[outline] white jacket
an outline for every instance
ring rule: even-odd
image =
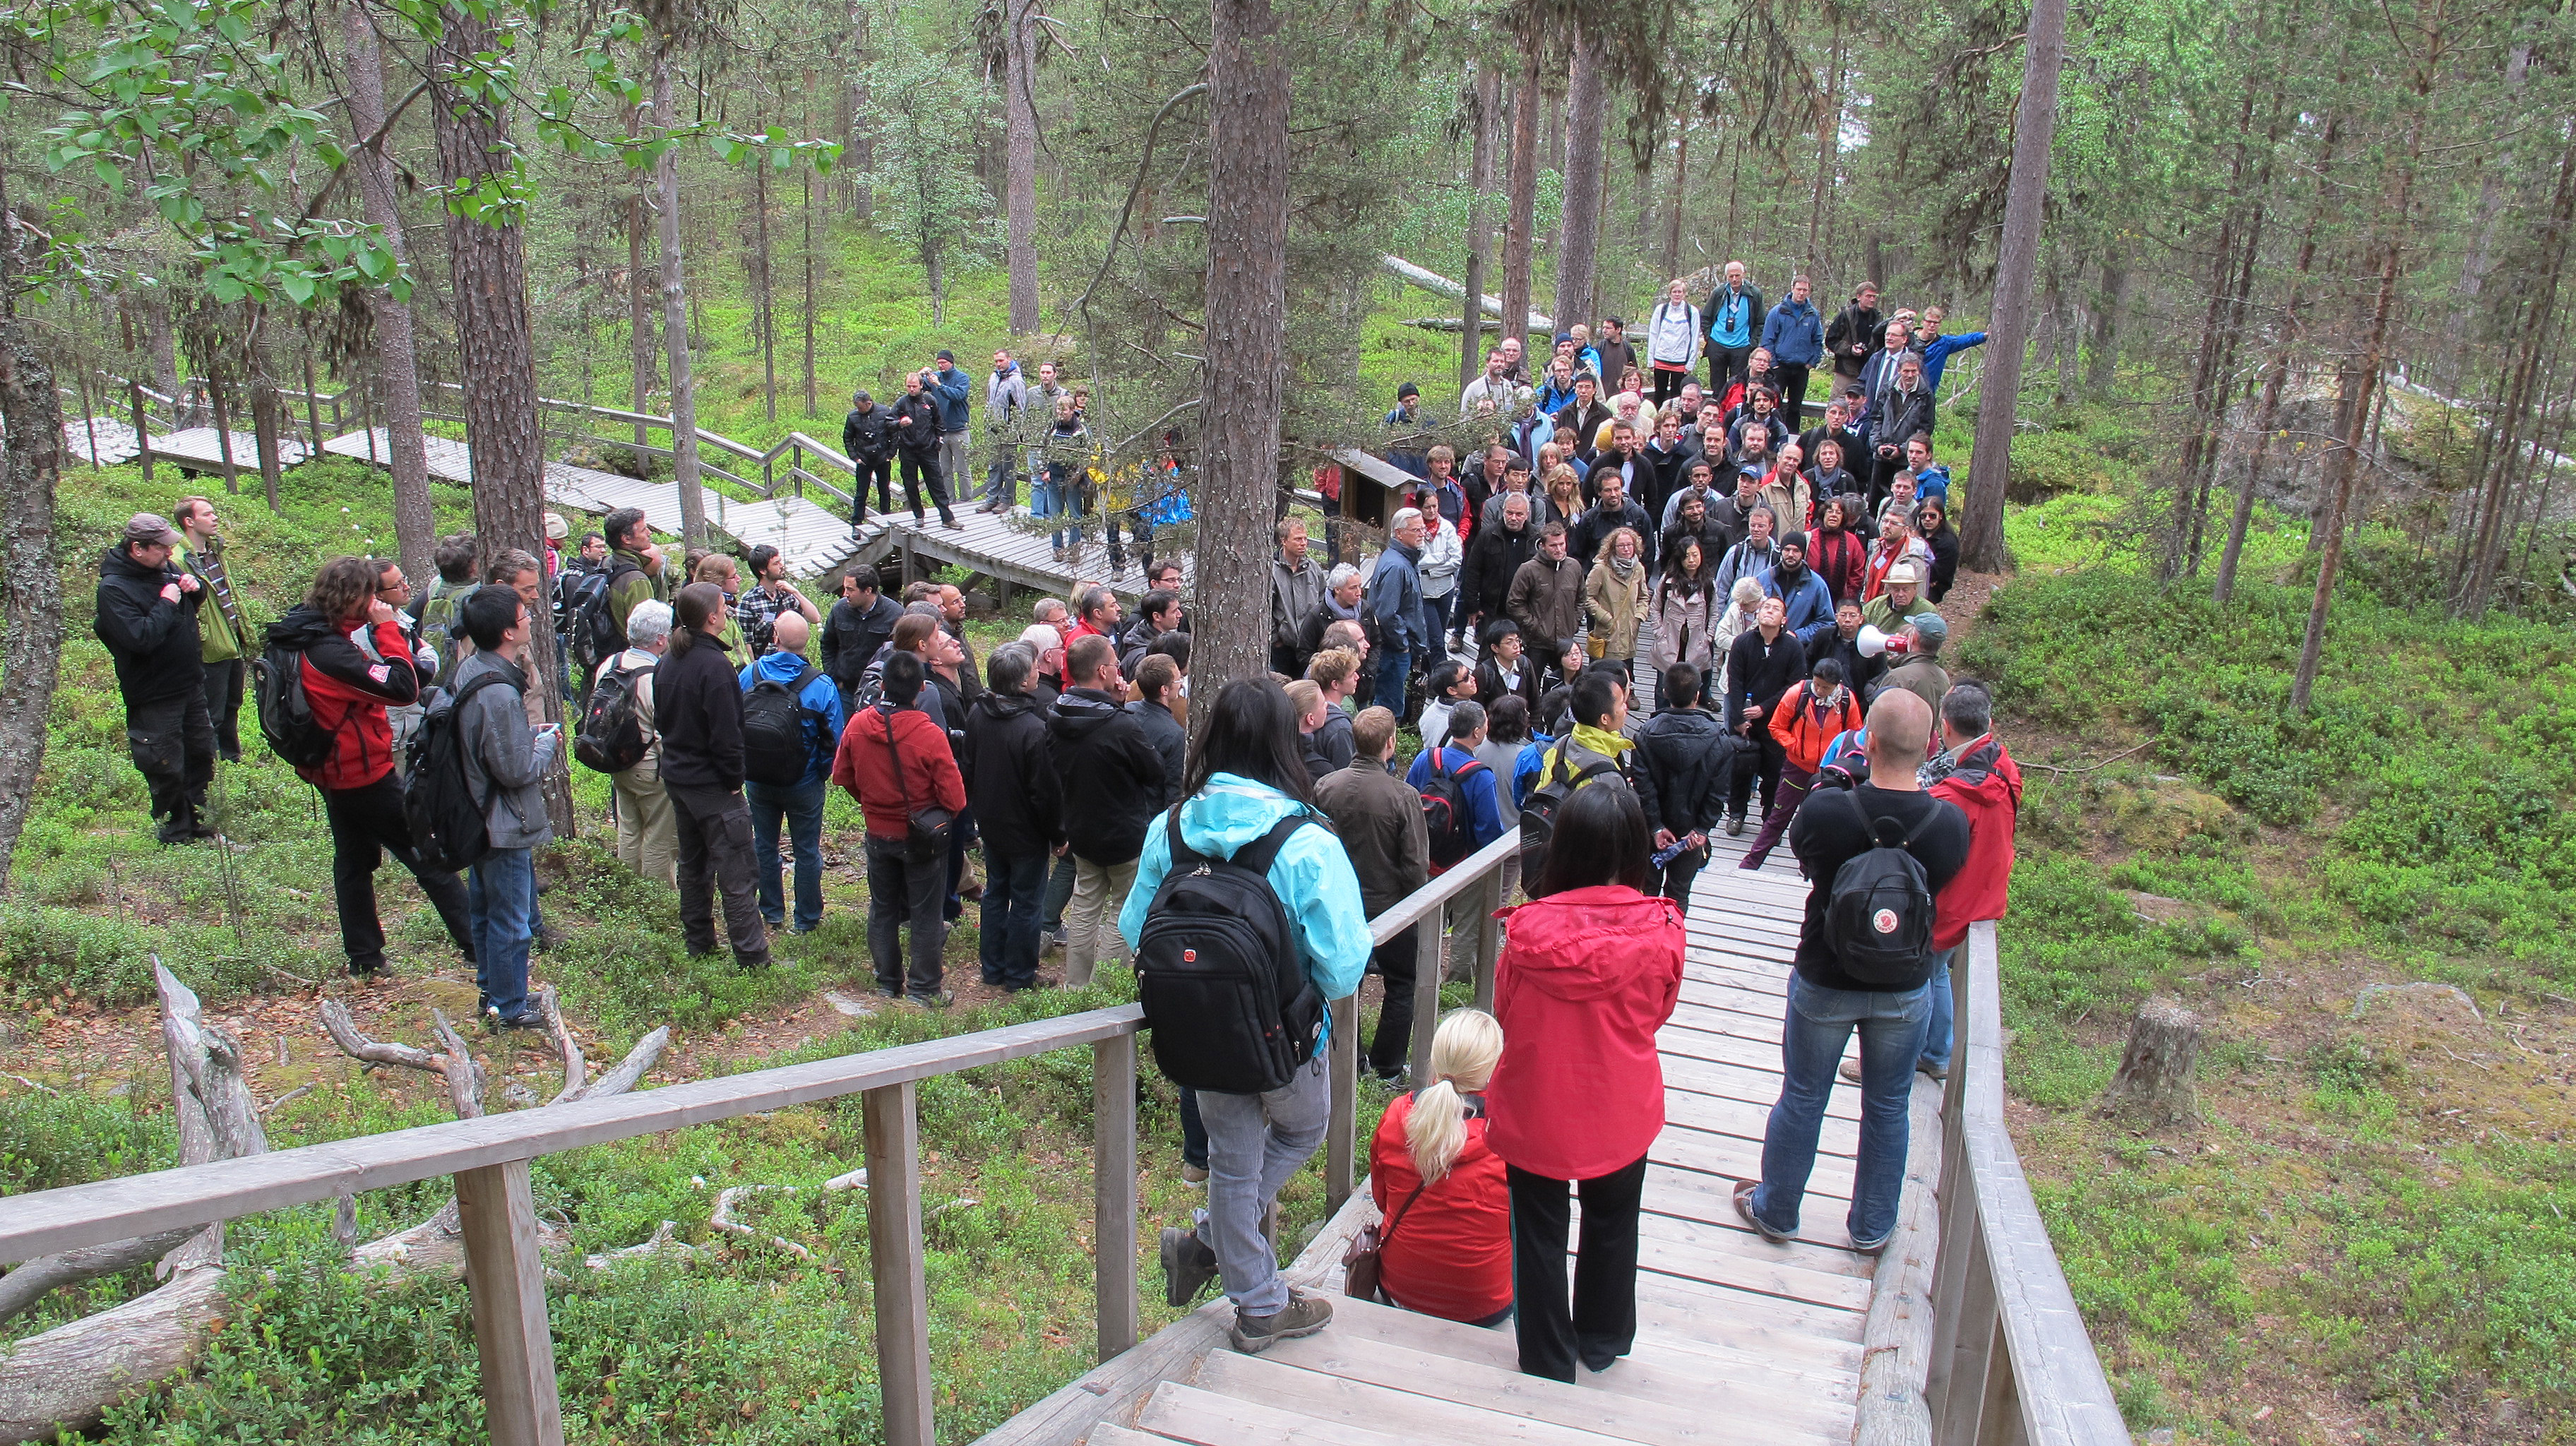
[[[1426,535],[1417,569],[1424,597],[1445,597],[1456,587],[1463,560],[1463,552],[1457,529],[1444,522],[1437,532]]]
[[[1697,361],[1703,331],[1698,307],[1687,303],[1677,312],[1668,301],[1658,303],[1651,314],[1647,328],[1649,364],[1657,362],[1672,363],[1687,367]]]

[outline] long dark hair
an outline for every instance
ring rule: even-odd
[[[1184,797],[1202,793],[1215,773],[1224,772],[1264,783],[1311,807],[1311,781],[1304,765],[1295,709],[1282,687],[1266,678],[1234,680],[1220,691],[1191,750],[1184,781]]]
[[[1649,878],[1653,841],[1636,793],[1619,782],[1605,778],[1576,791],[1560,811],[1549,842],[1547,860],[1535,885],[1526,892],[1535,899],[1578,888],[1617,884],[1642,891]]]
[[[675,607],[676,624],[669,638],[668,653],[673,656],[683,656],[704,637],[703,626],[708,619],[721,613],[725,605],[722,589],[712,582],[699,582],[683,587],[678,594]]]

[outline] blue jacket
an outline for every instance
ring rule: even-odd
[[[1281,848],[1266,876],[1284,907],[1309,979],[1327,1001],[1350,996],[1358,989],[1371,954],[1370,930],[1356,873],[1338,838],[1315,815],[1318,825],[1298,829]],[[1313,812],[1276,789],[1230,773],[1214,773],[1204,790],[1179,805],[1182,836],[1192,850],[1229,856],[1290,815]],[[1146,834],[1133,885],[1119,914],[1119,929],[1132,950],[1137,944],[1156,893],[1171,864],[1164,814],[1158,814]]]
[[[1470,830],[1474,848],[1480,849],[1501,836],[1504,830],[1500,814],[1498,790],[1505,784],[1486,767],[1479,776],[1467,779],[1462,790],[1468,802]],[[1431,759],[1435,752],[1441,755],[1441,766],[1453,774],[1478,761],[1470,751],[1444,746],[1438,749],[1425,749],[1416,756],[1406,775],[1406,783],[1419,792],[1431,776]]]
[[[1835,606],[1829,587],[1812,567],[1803,567],[1799,584],[1784,592],[1777,579],[1777,567],[1765,569],[1757,576],[1766,596],[1781,598],[1786,606],[1788,631],[1800,633],[1820,622],[1830,625],[1834,622]]]
[[[808,682],[798,699],[807,713],[806,722],[809,759],[800,787],[828,778],[847,719],[839,689],[829,673],[817,667],[815,677]],[[746,695],[761,680],[790,684],[809,661],[795,653],[774,650],[740,671],[740,685]]]
[[[1936,393],[1946,361],[1951,354],[1985,344],[1989,337],[1983,332],[1961,334],[1944,334],[1922,349],[1924,379],[1927,391]]]
[[[1760,345],[1772,353],[1775,362],[1780,364],[1813,367],[1821,362],[1823,355],[1823,336],[1820,315],[1812,304],[1785,299],[1772,309],[1763,327]]]
[[[1382,647],[1402,653],[1415,653],[1427,650],[1430,643],[1421,623],[1425,607],[1418,569],[1419,551],[1391,543],[1381,555],[1366,587],[1362,611],[1376,622]]]
[[[1554,737],[1533,731],[1530,739],[1521,749],[1517,757],[1510,785],[1516,808],[1525,804],[1530,790],[1534,787],[1545,765],[1544,754],[1556,741]]]
[[[1945,512],[1948,508],[1951,475],[1946,465],[1936,463],[1917,474],[1916,493],[1918,500],[1936,500],[1942,502]]]
[[[943,435],[966,431],[969,426],[969,407],[970,381],[964,370],[952,364],[944,379],[934,368],[931,373],[932,380],[925,390],[933,399],[938,411],[940,429]]]
[[[1721,279],[1701,309],[1711,342],[1720,347],[1748,347],[1756,343],[1765,325],[1766,309],[1759,289],[1747,283],[1739,294]]]

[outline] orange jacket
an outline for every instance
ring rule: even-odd
[[[1832,740],[1843,731],[1862,727],[1863,714],[1850,688],[1844,688],[1836,705],[1826,709],[1812,694],[1812,681],[1803,681],[1790,690],[1771,711],[1768,725],[1772,736],[1785,750],[1787,767],[1811,775],[1819,765]]]

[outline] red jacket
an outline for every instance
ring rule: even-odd
[[[368,787],[394,770],[396,761],[386,707],[415,703],[421,693],[411,651],[398,621],[377,623],[371,632],[358,623],[332,624],[300,605],[271,627],[269,640],[301,649],[303,682],[315,723],[333,736],[332,754],[318,767],[296,769],[300,777],[328,791]]]
[[[2023,783],[2017,766],[1992,734],[1968,743],[1959,752],[1956,770],[1930,787],[1931,795],[1954,803],[1967,817],[1972,835],[1968,861],[1936,897],[1934,951],[1953,949],[1964,940],[1971,922],[2002,919],[2008,907],[2008,883],[2016,857],[2014,836]]]
[[[1868,561],[1868,547],[1861,537],[1848,529],[1831,532],[1813,531],[1810,536],[1809,564],[1826,582],[1837,603],[1849,599],[1861,598]],[[1818,497],[1815,505],[1821,510],[1825,499]]]
[[[1464,1122],[1465,1147],[1440,1182],[1413,1196],[1422,1181],[1411,1154],[1406,1129],[1415,1096],[1399,1095],[1385,1111],[1371,1146],[1370,1185],[1382,1218],[1397,1224],[1381,1255],[1383,1288],[1408,1310],[1467,1323],[1486,1319],[1512,1303],[1514,1294],[1505,1163],[1487,1144],[1488,1121],[1472,1113]]]
[[[925,713],[910,707],[889,710],[882,705],[861,710],[849,720],[839,742],[830,780],[846,789],[861,806],[868,836],[896,841],[909,837],[909,815],[934,805],[955,814],[967,808],[964,785],[944,730]],[[904,788],[898,789],[895,755],[888,748],[889,720],[894,746],[900,750]]]
[[[1655,1036],[1676,1005],[1684,955],[1683,918],[1671,900],[1646,896],[1620,884],[1570,890],[1505,911],[1509,937],[1498,968],[1496,1013],[1506,1035],[1505,1053],[1486,1092],[1490,1145],[1508,1164],[1554,1179],[1591,1179],[1622,1169],[1642,1157],[1664,1124],[1663,1087]]]
[[[1813,774],[1834,738],[1841,733],[1862,727],[1863,717],[1852,688],[1842,688],[1839,703],[1830,710],[1822,708],[1813,695],[1813,681],[1803,681],[1783,696],[1770,715],[1768,732],[1785,749],[1787,765],[1801,773]]]

